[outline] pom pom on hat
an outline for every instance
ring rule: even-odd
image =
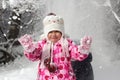
[[[43,21],[44,29],[44,33],[47,38],[48,33],[55,30],[59,31],[63,34],[61,35],[64,35],[64,21],[62,17],[58,16],[55,15],[57,14],[51,13],[49,14],[45,17]]]

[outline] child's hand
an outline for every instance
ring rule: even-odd
[[[26,34],[25,35],[19,38],[18,40],[21,44],[23,47],[27,47],[27,46],[32,44],[32,40],[33,41],[31,36]]]
[[[89,50],[92,42],[92,38],[90,36],[86,36],[82,38],[80,42],[81,43],[81,47],[86,50]]]

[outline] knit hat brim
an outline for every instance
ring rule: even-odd
[[[62,33],[63,36],[64,34],[64,29],[63,25],[58,24],[54,23],[56,24],[51,24],[47,26],[44,27],[44,33],[47,38],[48,33],[52,31],[58,31]]]

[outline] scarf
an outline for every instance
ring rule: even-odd
[[[53,60],[53,52],[54,48],[53,50],[54,44],[52,42],[47,40],[47,41],[43,48],[41,59],[41,63],[40,68],[45,68],[44,61],[46,59],[50,57],[51,57],[51,64],[54,63]],[[67,39],[66,38],[62,38],[58,41],[62,46],[62,50],[63,52],[59,55],[62,57],[69,57],[68,43]]]

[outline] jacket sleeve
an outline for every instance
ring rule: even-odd
[[[42,49],[40,42],[36,43],[35,45],[35,43],[32,45],[28,46],[28,48],[24,50],[24,53],[27,58],[32,61],[36,61],[41,59]]]
[[[73,41],[68,39],[69,47],[69,53],[70,55],[73,60],[77,60],[82,61],[88,57],[88,53],[83,53],[83,51],[79,50],[79,46],[74,44]]]

